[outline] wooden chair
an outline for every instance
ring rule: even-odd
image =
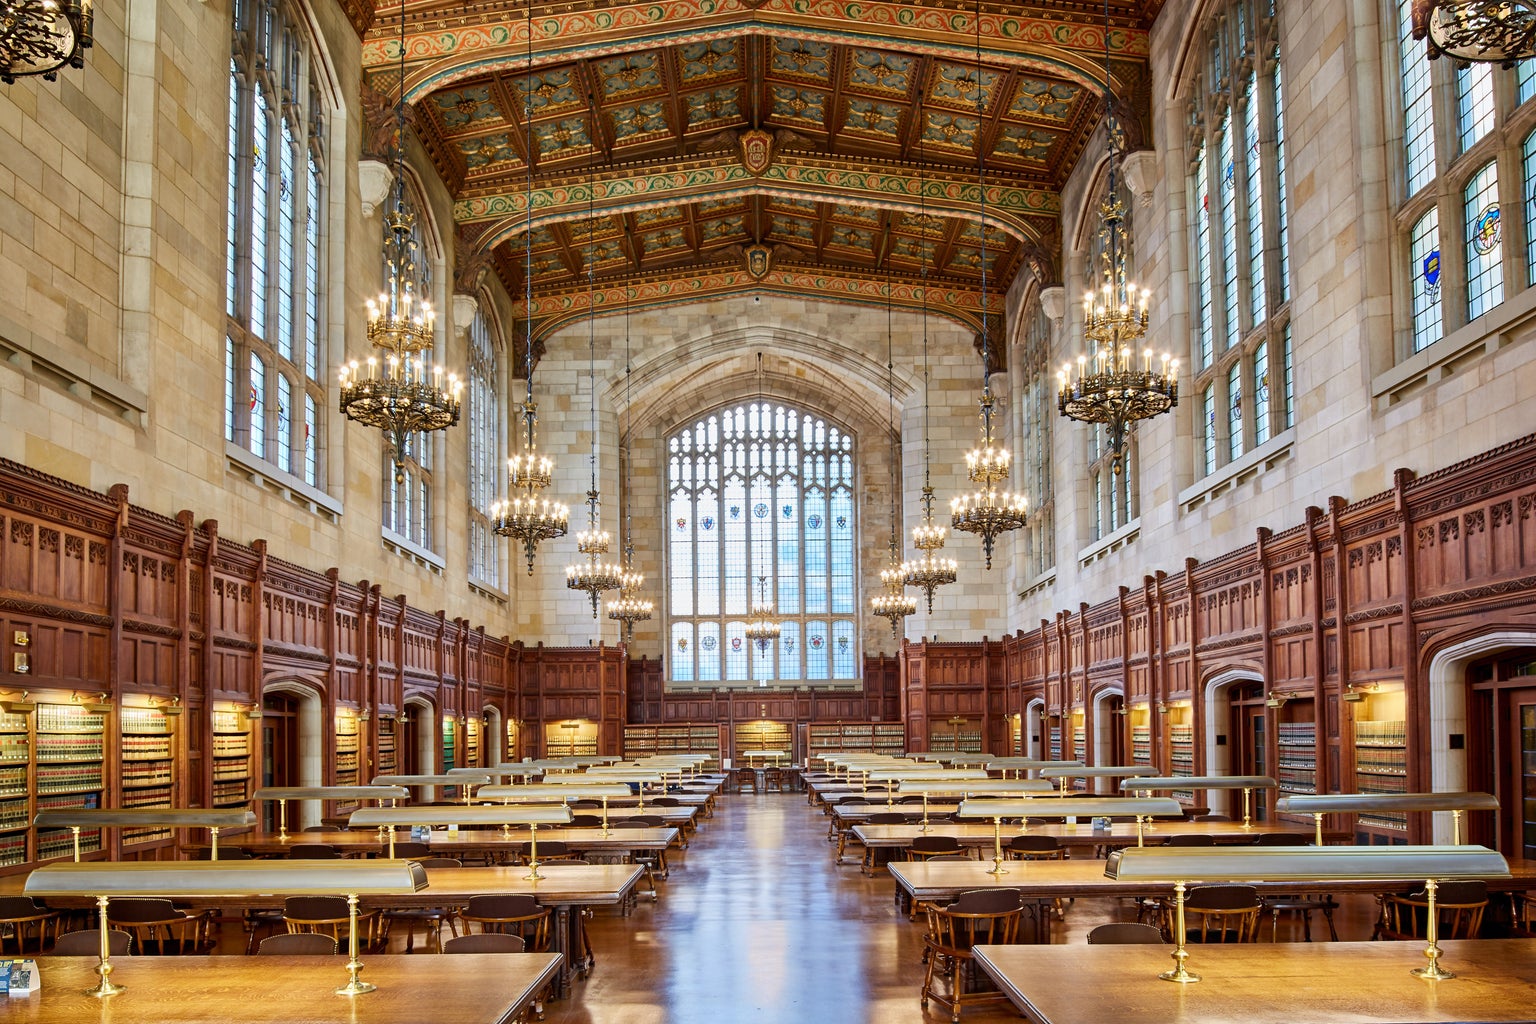
[[[644,881],[648,887],[647,893],[654,903],[659,900],[659,894],[655,882],[657,877],[666,878],[669,870],[666,860],[665,850],[632,849],[625,852],[625,861],[642,867]],[[613,830],[638,830],[652,827],[641,822],[625,819],[613,824]],[[624,912],[628,913],[633,901],[626,903]],[[631,895],[636,898],[639,894],[631,889]]]
[[[1160,930],[1152,925],[1129,922],[1117,922],[1097,926],[1088,933],[1086,941],[1090,944],[1164,944],[1165,940]]]
[[[302,831],[306,833],[341,832],[345,830],[339,825],[321,824],[319,825],[313,825],[305,827]]]
[[[954,836],[940,835],[916,836],[907,851],[907,859],[913,861],[926,860],[940,856],[968,853],[967,849]]]
[[[958,1022],[962,1006],[979,1002],[994,1002],[1004,997],[1001,992],[979,993],[974,991],[976,981],[972,948],[984,944],[1011,944],[1017,941],[1023,908],[1019,891],[1012,889],[964,891],[955,901],[944,907],[927,906],[928,926],[924,941],[927,964],[920,1002],[925,1010],[930,999],[950,1007],[952,1021]],[[934,982],[940,976],[948,977],[949,989],[946,994]]]
[[[1437,940],[1477,938],[1488,903],[1486,882],[1478,880],[1440,882],[1436,892]],[[1428,893],[1422,890],[1405,896],[1391,895],[1381,897],[1381,917],[1373,932],[1373,939],[1421,939],[1427,936]]]
[[[764,769],[764,777],[763,788],[764,792],[771,790],[778,792],[783,792],[783,772],[778,766],[771,766]]]
[[[746,766],[735,769],[738,792],[746,792],[749,788],[755,795],[758,791],[757,776],[756,769]]]
[[[551,917],[549,909],[539,905],[532,896],[520,894],[473,895],[459,915],[459,920],[465,923],[465,935],[474,934],[471,924],[479,924],[481,933],[497,933],[521,936],[529,952],[543,952],[549,948]]]
[[[341,854],[333,847],[325,844],[311,843],[298,843],[289,848],[288,859],[341,859]]]
[[[284,900],[284,922],[289,933],[328,935],[340,945],[348,941],[349,912],[346,898],[339,896],[290,896]],[[379,934],[379,911],[358,909],[359,949],[373,951],[380,947]]]
[[[1066,852],[1055,836],[1024,834],[1014,836],[1004,849],[1006,858],[1012,860],[1066,860]]]
[[[601,827],[604,819],[600,814],[583,814],[574,814],[569,826],[574,827]]]
[[[1262,905],[1255,887],[1243,883],[1195,886],[1186,895],[1184,909],[1187,943],[1238,943],[1255,941]],[[1166,932],[1170,936],[1174,935],[1176,924],[1176,910],[1171,900],[1166,905]]]
[[[418,861],[424,869],[443,868],[458,868],[463,866],[462,860],[456,858],[444,857],[429,857],[423,858]]]
[[[100,930],[92,929],[69,932],[59,935],[48,955],[55,956],[83,956],[100,957]],[[116,928],[108,931],[109,954],[113,957],[132,955],[132,934]]]
[[[394,855],[396,859],[417,859],[432,856],[432,848],[428,843],[419,841],[397,841],[394,845]]]
[[[125,898],[110,901],[108,912],[108,924],[120,927],[132,936],[134,946],[142,955],[175,955],[202,952],[206,915],[187,913],[178,909],[167,899]]]
[[[267,937],[261,941],[257,949],[257,955],[334,955],[338,949],[338,941],[330,935],[315,933],[285,933]]]
[[[457,936],[449,939],[443,946],[441,952],[448,954],[502,953],[520,953],[525,951],[525,943],[522,937],[516,935],[497,933],[479,933]]]
[[[32,933],[32,952],[40,952],[47,943],[51,927],[56,940],[60,912],[42,907],[25,895],[0,896],[0,955],[4,955],[7,929],[16,941],[16,951],[18,955],[26,954],[28,933]]]
[[[1189,833],[1191,834],[1175,834],[1168,837],[1164,845],[1168,847],[1211,847],[1216,845],[1214,836],[1207,834]]]

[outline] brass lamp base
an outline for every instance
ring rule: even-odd
[[[1201,980],[1200,976],[1187,971],[1181,963],[1178,967],[1162,973],[1157,976],[1162,980],[1184,984],[1195,983]]]
[[[340,995],[349,996],[359,995],[376,990],[377,986],[371,983],[361,981],[354,977],[348,984],[335,990],[336,994]]]
[[[1429,980],[1442,980],[1453,979],[1457,977],[1455,973],[1444,970],[1438,966],[1438,962],[1433,962],[1425,967],[1412,969],[1410,973],[1415,976]]]
[[[113,984],[110,980],[110,975],[113,970],[113,965],[109,962],[102,962],[96,969],[100,979],[98,986],[94,988],[83,990],[84,994],[99,998],[103,998],[117,995],[125,990],[124,986]]]

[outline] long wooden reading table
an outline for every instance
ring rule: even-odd
[[[41,991],[4,1000],[5,1021],[22,1024],[278,1024],[503,1024],[514,1019],[559,972],[561,956],[551,953],[438,956],[370,955],[364,958],[363,978],[379,986],[376,991],[357,996],[336,995],[335,990],[346,981],[345,958],[308,956],[114,957],[112,979],[126,990],[107,999],[84,994],[97,983],[95,957],[39,957]]]
[[[680,842],[680,829],[671,826],[636,829],[611,828],[606,836],[600,827],[545,826],[537,829],[538,842],[559,841],[578,851],[613,852],[628,850],[663,850]],[[297,844],[321,844],[330,846],[344,854],[362,854],[387,855],[387,844],[380,841],[378,832],[373,830],[355,830],[346,832],[290,833],[284,839],[276,833],[260,832],[236,836],[221,843],[221,849],[239,848],[256,855],[285,855]],[[525,826],[513,826],[508,839],[497,829],[461,829],[456,833],[435,830],[427,841],[434,856],[456,857],[462,854],[521,853],[529,842],[529,829]],[[396,830],[395,843],[413,842],[408,832]],[[190,849],[206,849],[208,844],[190,844]],[[618,821],[623,814],[610,814],[610,821]]]
[[[1294,1024],[1357,1024],[1361,1021],[1422,1022],[1529,1022],[1536,1004],[1536,939],[1442,940],[1442,964],[1458,976],[1452,980],[1428,981],[1409,975],[1409,969],[1423,965],[1422,942],[1369,942],[1197,945],[1190,947],[1189,969],[1204,979],[1194,984],[1169,983],[1156,976],[1171,966],[1170,947],[1147,945],[976,946],[976,962],[1028,1020],[1040,1024],[1099,1024],[1110,1021],[1155,1021],[1161,1024]]]

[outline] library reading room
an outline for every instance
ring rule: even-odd
[[[0,985],[7,1024],[1345,1024],[1536,1021],[1536,0],[0,0]]]

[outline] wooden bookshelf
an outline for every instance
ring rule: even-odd
[[[0,867],[24,863],[27,859],[27,845],[31,808],[29,777],[30,761],[29,716],[0,712]]]
[[[1312,707],[1309,701],[1288,703],[1282,711],[1287,711],[1294,707],[1294,720],[1276,722],[1277,764],[1276,776],[1279,795],[1296,794],[1314,794],[1316,790],[1316,773],[1317,751],[1315,722],[1311,720]]]
[[[243,714],[234,710],[215,710],[213,714],[213,784],[212,803],[214,807],[225,808],[242,806],[249,802],[252,746],[249,722]]]
[[[78,808],[98,808],[104,806],[105,778],[105,715],[88,711],[77,705],[39,703],[32,715],[33,734],[31,744],[34,759],[35,795],[33,811]],[[74,841],[68,829],[46,829],[36,831],[34,859],[45,860],[73,854]],[[100,830],[85,830],[80,835],[81,852],[100,850],[101,846]]]
[[[1354,710],[1353,735],[1355,786],[1357,793],[1407,793],[1407,750],[1404,694],[1400,689],[1360,693],[1361,699],[1347,704]],[[1356,819],[1357,842],[1363,845],[1391,845],[1406,843],[1407,819],[1404,814],[1362,814]]]
[[[482,767],[481,754],[481,720],[475,717],[466,717],[464,721],[464,734],[463,767]]]
[[[646,757],[658,754],[696,753],[709,755],[711,759],[707,766],[716,769],[720,762],[720,730],[716,724],[679,723],[666,725],[631,725],[625,727],[623,735],[623,755],[626,759]]]
[[[376,769],[370,773],[370,778],[375,775],[397,774],[396,733],[397,724],[393,717],[379,715],[375,726],[378,745]]]
[[[806,733],[806,760],[810,763],[829,753],[856,751],[864,751],[891,756],[899,756],[905,749],[905,729],[901,723],[809,723]]]
[[[124,707],[119,712],[120,791],[116,803],[121,808],[169,808],[175,805],[173,785],[176,772],[174,718],[168,717],[158,708]],[[119,836],[123,847],[146,844],[174,838],[169,829],[124,829]]]

